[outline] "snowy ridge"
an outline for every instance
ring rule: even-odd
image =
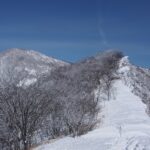
[[[45,55],[40,53],[33,50],[28,50],[27,53],[28,54],[33,56],[36,60],[38,60],[42,61],[40,60],[45,61],[48,63],[59,63],[59,65],[63,65],[62,66],[66,64],[67,64],[67,63],[60,60],[54,59],[56,58],[49,57]]]
[[[128,57],[124,57],[120,62],[120,67],[118,71],[120,79],[116,80],[113,85],[115,90],[114,92],[115,98],[112,97],[110,101],[103,101],[101,104],[103,108],[101,114],[102,112],[103,119],[101,124],[96,130],[92,131],[87,134],[80,137],[74,138],[66,137],[55,141],[49,144],[42,145],[34,150],[150,150],[150,119],[146,112],[146,105],[142,102],[141,98],[136,95],[132,92],[133,88],[131,83],[131,78],[127,78],[129,75],[132,67],[128,61]]]
[[[130,63],[128,57],[124,57],[120,62],[120,66],[119,73],[121,74],[120,76],[125,84],[130,87],[133,93],[141,98],[144,103],[148,104],[150,99],[150,70],[148,69],[147,69],[140,67],[134,65]]]

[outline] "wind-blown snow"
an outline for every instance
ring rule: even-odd
[[[150,119],[146,113],[146,111],[145,113],[146,107],[142,102],[140,98],[134,95],[131,91],[129,87],[125,86],[123,82],[119,80],[115,82],[114,86],[116,90],[116,98],[114,98],[109,101],[105,101],[103,104],[103,109],[102,113],[104,117],[102,123],[99,128],[95,130],[90,132],[87,134],[80,137],[74,138],[66,137],[68,138],[63,138],[52,143],[40,146],[41,147],[36,148],[36,150],[150,150]]]

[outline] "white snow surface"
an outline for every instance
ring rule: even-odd
[[[87,134],[80,137],[75,138],[67,137],[54,141],[49,144],[42,145],[36,148],[35,150],[150,150],[150,120],[149,116],[145,113],[146,107],[144,103],[142,103],[141,99],[132,93],[130,88],[126,86],[122,80],[122,78],[114,83],[115,93],[116,96],[109,101],[107,101],[103,102],[103,108],[102,112],[103,120],[98,128],[92,131]]]
[[[38,80],[36,78],[32,78],[30,79],[25,79],[19,82],[18,86],[17,84],[18,88],[20,86],[28,86],[33,84]]]

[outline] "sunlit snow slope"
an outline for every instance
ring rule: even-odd
[[[102,113],[104,117],[102,122],[99,128],[95,130],[90,132],[87,134],[80,137],[74,138],[66,137],[68,138],[63,138],[49,144],[43,145],[35,149],[38,150],[150,150],[150,119],[146,113],[145,111],[147,106],[143,103],[142,103],[141,99],[132,93],[130,88],[125,85],[123,79],[118,79],[114,84],[114,92],[115,98],[113,98],[109,101],[106,101],[102,103],[103,109]],[[129,68],[125,68],[121,70],[123,71],[127,71],[125,70]]]

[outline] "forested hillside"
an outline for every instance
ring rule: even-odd
[[[52,139],[62,136],[66,136],[69,135],[74,137],[82,135],[95,128],[97,124],[102,120],[97,118],[97,117],[101,110],[99,103],[102,99],[101,97],[97,97],[95,93],[98,88],[98,93],[102,93],[103,97],[103,100],[109,100],[111,93],[111,87],[112,83],[116,78],[116,72],[118,68],[119,61],[123,56],[121,52],[111,51],[107,51],[109,52],[104,52],[94,57],[87,58],[87,59],[74,64],[63,63],[60,61],[61,64],[59,66],[59,61],[55,61],[58,65],[49,71],[36,77],[36,81],[31,84],[17,84],[21,82],[20,77],[18,73],[16,78],[14,83],[12,77],[11,82],[1,87],[0,92],[0,146],[2,150],[28,150],[30,147],[40,143],[45,140]],[[24,80],[29,80],[25,74]],[[5,82],[5,78],[2,78],[3,82],[8,83]],[[41,60],[44,62],[48,59],[46,56],[46,60]],[[21,59],[26,60],[26,57]],[[16,58],[15,60],[17,65]],[[32,68],[36,69],[35,67]],[[18,56],[17,59],[18,62]]]

